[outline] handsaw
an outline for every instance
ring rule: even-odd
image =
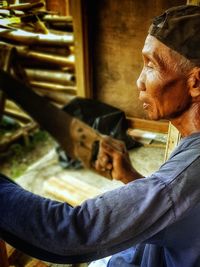
[[[0,89],[5,93],[7,97],[11,99],[15,102],[35,120],[45,130],[51,134],[60,145],[63,149],[71,158],[81,160],[85,167],[95,170],[93,164],[97,157],[100,143],[103,138],[101,134],[82,121],[70,115],[61,109],[58,108],[42,97],[38,95],[32,90],[30,86],[19,80],[15,78],[10,74],[5,71],[0,69]],[[110,171],[101,171],[100,174],[108,178],[112,178],[111,177]]]

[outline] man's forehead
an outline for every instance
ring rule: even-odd
[[[162,68],[167,68],[170,66],[168,65],[175,64],[176,60],[178,59],[174,57],[175,54],[173,53],[172,55],[172,50],[164,44],[158,40],[154,37],[150,35],[148,35],[145,41],[144,46],[142,50],[142,54],[145,60],[145,58],[146,58],[152,61],[158,65]]]
[[[156,58],[160,56],[161,58],[161,55],[167,53],[169,50],[169,48],[167,47],[154,37],[150,35],[148,35],[145,41],[144,46],[142,50],[142,54],[145,56],[154,57]]]
[[[148,36],[146,37],[142,51],[144,53],[151,53],[155,48],[156,44],[156,40],[153,39],[157,39],[156,38],[150,35],[146,35]]]

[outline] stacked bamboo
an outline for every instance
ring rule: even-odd
[[[11,5],[0,9],[0,14],[3,18],[0,18],[0,40],[10,46],[10,45],[15,47],[17,51],[17,57],[18,63],[23,68],[28,80],[34,91],[43,96],[60,105],[66,104],[72,97],[76,95],[75,59],[74,52],[74,42],[72,22],[72,18],[69,16],[60,16],[51,12],[47,12],[43,10],[44,6],[43,1],[18,5]],[[15,14],[10,16],[12,10]]]
[[[67,103],[76,96],[77,92],[76,85],[75,64],[74,45],[74,40],[72,22],[72,17],[68,16],[61,16],[53,12],[45,11],[45,1],[34,1],[29,3],[7,5],[4,1],[0,1],[0,57],[3,57],[5,51],[11,50],[15,52],[9,53],[8,59],[4,65],[0,64],[0,67],[10,72],[14,72],[16,76],[20,73],[20,79],[23,78],[25,82],[29,84],[36,93],[46,98],[54,104],[61,107]],[[10,101],[6,100],[4,110],[4,114],[13,117],[21,123],[25,124],[32,121],[31,118],[18,108]],[[0,94],[0,118],[4,97]]]

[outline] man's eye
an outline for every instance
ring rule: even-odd
[[[150,68],[154,68],[154,64],[150,61],[147,63],[147,67]]]

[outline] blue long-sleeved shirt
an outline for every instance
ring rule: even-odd
[[[81,205],[73,208],[66,203],[56,202],[33,194],[25,190],[18,185],[13,183],[3,176],[0,176],[0,233],[1,237],[19,249],[33,256],[44,260],[61,263],[89,261],[119,252],[136,245],[134,253],[132,248],[122,254],[113,256],[108,266],[175,267],[191,267],[200,266],[200,227],[195,227],[199,225],[200,181],[200,134],[195,134],[182,140],[179,146],[168,161],[162,165],[160,169],[149,177],[137,180],[119,188],[105,193],[95,198],[87,200]],[[116,257],[124,262],[119,266]]]

